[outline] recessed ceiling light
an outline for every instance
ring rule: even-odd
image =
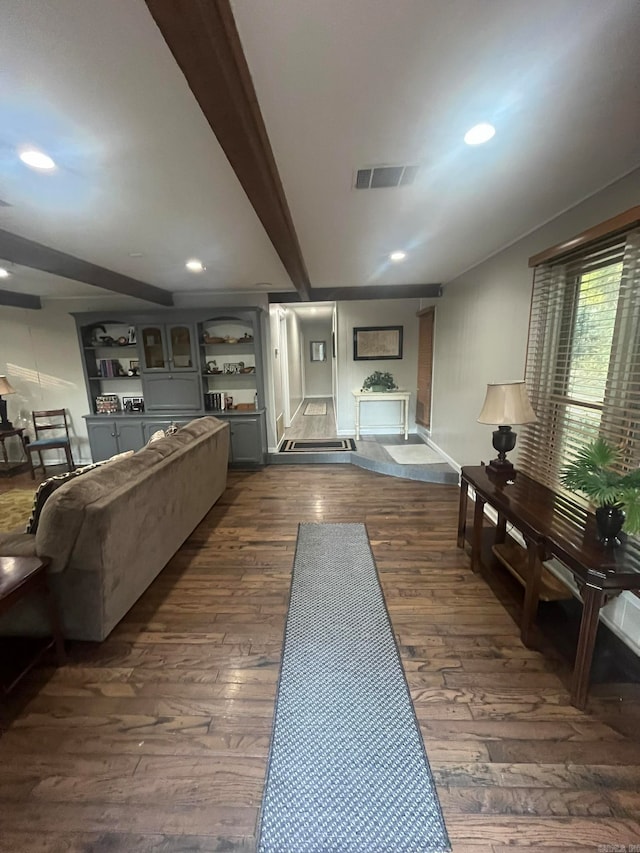
[[[403,261],[406,257],[406,251],[398,250],[393,252],[389,255],[389,259],[394,262],[398,262]]]
[[[203,272],[206,268],[199,259],[191,259],[186,262],[186,268],[193,272]]]
[[[43,152],[33,149],[24,149],[19,154],[20,159],[29,167],[43,171],[49,171],[55,169],[56,165],[52,158]]]
[[[0,278],[8,278],[10,274],[9,271],[4,268],[0,267]]]
[[[495,129],[490,123],[480,123],[468,130],[464,137],[465,144],[474,145],[482,144],[490,140],[495,134]]]

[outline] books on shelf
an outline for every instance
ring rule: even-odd
[[[226,407],[226,398],[224,393],[218,392],[209,392],[205,394],[205,410],[210,411],[223,411]]]
[[[110,378],[125,376],[126,374],[119,360],[117,359],[99,359],[97,365],[99,377]]]

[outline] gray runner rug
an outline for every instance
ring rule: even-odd
[[[287,624],[258,845],[259,853],[438,853],[451,849],[385,604],[365,526],[361,524],[308,524],[299,526]]]

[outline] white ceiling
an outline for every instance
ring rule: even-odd
[[[445,282],[640,164],[640,3],[636,0],[315,0],[232,0],[233,11],[313,287]],[[0,39],[0,197],[12,206],[0,209],[0,227],[173,292],[255,290],[266,281],[274,291],[293,289],[282,265],[142,0],[3,0]],[[352,190],[353,172],[360,166],[420,162],[421,176],[414,186],[388,190]],[[28,142],[46,150],[60,165],[54,175],[32,173],[17,160],[16,147]],[[79,296],[87,286],[32,276],[27,292]],[[461,142],[465,130],[482,119],[494,123],[498,132],[489,144],[472,149]],[[200,257],[208,269],[199,277],[184,270],[186,258]],[[404,264],[390,265],[386,255],[399,247],[409,252]],[[19,270],[0,287],[19,291]]]

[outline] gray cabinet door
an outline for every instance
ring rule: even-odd
[[[203,404],[200,381],[200,377],[194,373],[171,373],[163,374],[143,375],[143,389],[145,404],[146,412],[193,411],[201,411]]]
[[[94,462],[105,460],[119,452],[116,424],[114,420],[109,419],[99,422],[91,422],[87,423],[87,428],[92,457]]]
[[[145,442],[143,432],[142,421],[139,420],[127,421],[120,420],[116,422],[117,436],[119,452],[123,452],[131,450],[136,451],[142,448]]]
[[[230,455],[230,463],[238,466],[247,465],[264,465],[264,459],[262,445],[262,419],[260,415],[229,417],[231,446]]]

